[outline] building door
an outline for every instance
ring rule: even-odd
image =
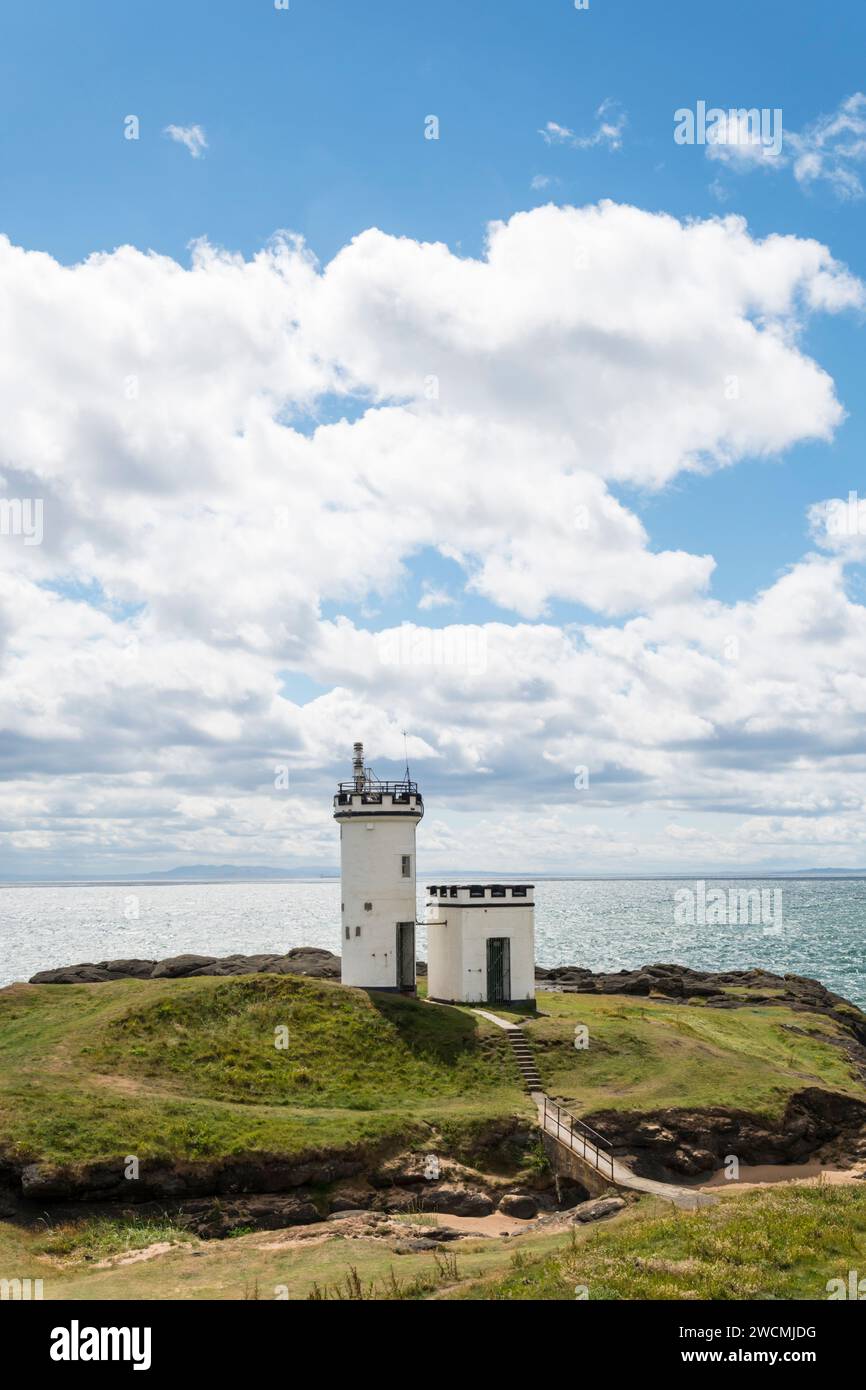
[[[489,1002],[508,1002],[511,997],[510,964],[510,940],[506,938],[488,938],[486,945],[487,957],[487,992],[486,997]]]
[[[396,925],[396,960],[397,964],[396,979],[397,989],[415,991],[415,922],[401,922]]]

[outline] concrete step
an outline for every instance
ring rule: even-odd
[[[510,1028],[507,1033],[510,1044],[524,1083],[525,1089],[529,1092],[537,1092],[543,1090],[534,1055],[528,1039],[520,1028]]]

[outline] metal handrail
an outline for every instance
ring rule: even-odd
[[[567,1110],[545,1096],[543,1111],[543,1127],[546,1132],[550,1132],[547,1126],[548,1117],[552,1120],[556,1128],[556,1137],[594,1166],[599,1171],[608,1175],[613,1179],[614,1171],[614,1161],[611,1143]],[[566,1139],[562,1141],[562,1131],[565,1131]],[[588,1158],[588,1151],[595,1156]]]
[[[369,780],[365,782],[363,786],[359,786],[353,781],[338,782],[337,793],[342,794],[349,793],[363,795],[370,795],[393,794],[397,793],[402,794],[418,795],[418,782],[404,780],[398,781],[387,781]]]

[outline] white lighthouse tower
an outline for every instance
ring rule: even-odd
[[[339,783],[334,800],[334,816],[340,825],[342,908],[342,984],[370,989],[415,992],[416,867],[415,829],[423,814],[423,801],[416,782],[409,781],[408,767],[403,781],[380,781],[364,763],[363,744],[354,743],[353,780]]]

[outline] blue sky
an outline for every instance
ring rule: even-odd
[[[268,0],[185,0],[183,6],[152,0],[145,13],[104,0],[72,5],[50,0],[44,6],[6,6],[0,33],[0,202],[3,229],[12,240],[68,263],[127,242],[183,260],[197,236],[250,256],[280,227],[300,233],[323,263],[369,225],[478,255],[487,222],[548,200],[581,204],[608,197],[687,218],[741,212],[757,237],[777,232],[818,238],[858,273],[866,273],[863,211],[820,191],[804,194],[790,177],[719,175],[700,150],[672,144],[673,111],[703,98],[711,105],[780,108],[796,130],[863,86],[866,9],[852,0],[834,4],[832,23],[806,4],[739,0],[687,14],[677,6],[600,0],[577,12],[569,0],[479,0],[471,5],[443,0],[434,7],[381,0],[363,7],[352,0],[295,0],[279,13]],[[802,552],[816,475],[828,496],[849,486],[866,456],[866,423],[860,414],[845,424],[832,448],[804,445],[749,469],[749,514],[742,516],[737,469],[681,481],[661,495],[630,497],[657,545],[711,550],[718,562],[712,591],[727,601],[750,594]],[[858,324],[848,319],[818,324],[810,343],[849,407],[866,393],[866,364]],[[538,134],[548,120],[588,133],[600,103],[618,100],[629,116],[621,150],[547,147]],[[168,123],[203,125],[209,142],[205,157],[194,161],[161,133]],[[423,118],[433,112],[441,119],[440,141],[422,141]],[[142,122],[139,142],[123,140],[123,118],[133,112]],[[541,191],[529,187],[537,174],[557,181]],[[726,191],[723,205],[710,189],[717,176]]]
[[[321,268],[370,227],[386,233],[389,265],[401,262],[397,238],[444,243],[456,259],[483,258],[488,225],[549,203],[580,208],[606,200],[683,221],[742,215],[754,240],[776,235],[818,241],[857,278],[866,279],[865,201],[827,178],[795,178],[792,155],[773,168],[749,167],[673,142],[674,112],[695,105],[780,109],[795,140],[865,87],[866,9],[850,0],[835,3],[831,17],[807,4],[730,2],[694,11],[633,0],[594,0],[581,12],[568,0],[440,0],[439,4],[297,0],[281,11],[269,0],[154,0],[146,5],[44,3],[6,5],[0,24],[0,234],[66,268],[125,245],[190,266],[190,246],[199,239],[249,261],[281,230],[301,236]],[[729,467],[673,468],[663,483],[635,468],[606,474],[607,493],[644,524],[647,550],[714,557],[708,595],[723,605],[752,602],[812,550],[808,508],[866,486],[866,363],[862,303],[845,311],[784,317],[792,355],[813,360],[829,376],[845,413],[830,429],[797,427],[779,451],[742,447]],[[449,547],[448,511],[435,536],[408,541],[388,582],[320,584],[306,607],[300,561],[272,610],[295,613],[271,656],[275,689],[301,709],[348,688],[357,703],[374,698],[333,645],[335,624],[373,635],[407,620],[428,626],[541,624],[581,640],[585,625],[622,629],[640,609],[621,600],[598,604],[592,584],[549,586],[542,603],[517,602],[514,588],[488,577],[482,551]],[[26,771],[30,733],[12,763],[26,784],[7,824],[35,817],[7,861],[15,870],[86,863],[88,873],[201,858],[209,815],[238,819],[237,839],[215,849],[216,858],[260,861],[289,852],[279,840],[253,844],[255,822],[232,800],[235,770],[196,783],[190,762],[167,776],[191,824],[189,840],[172,840],[173,804],[151,837],[124,840],[126,817],[160,813],[111,809],[110,778],[130,775],[125,753],[65,760],[62,740],[83,746],[71,687],[57,695],[57,746]],[[131,543],[124,576],[110,565],[131,538],[114,531],[128,478],[100,464],[100,523],[90,532],[72,502],[83,464],[72,452],[55,499],[69,549],[39,557],[36,587],[67,602],[87,629],[87,608],[112,620],[111,641],[188,638],[205,601],[191,580],[172,606],[138,570],[139,548]],[[429,775],[443,791],[442,863],[484,810],[460,799],[473,775],[509,778],[489,747],[476,746],[471,692],[445,694],[437,712],[415,710],[406,690],[383,700],[382,767],[399,758],[389,731],[416,717],[419,763],[436,748]],[[730,817],[773,812],[727,786],[718,800],[685,776],[648,806],[616,799],[595,807],[598,834],[614,836],[608,865],[662,867],[649,829],[617,856],[617,834],[644,820],[708,827],[701,854]],[[362,427],[366,406],[401,400],[391,368],[362,391],[288,391],[277,419],[314,444],[320,423]],[[232,688],[231,711],[209,712],[189,744],[180,722],[165,730],[161,752],[234,736],[267,764],[280,746],[319,747],[307,726],[251,731],[242,724],[253,698]],[[27,788],[64,775],[98,779],[99,832],[79,850],[62,815],[34,809]],[[842,817],[826,841],[828,861],[862,860],[859,789],[780,803],[779,815]],[[212,654],[263,650],[251,588],[247,605],[195,633]],[[29,426],[2,443],[7,466],[24,476],[53,477],[60,445],[24,462]],[[37,366],[51,333],[48,291],[22,309]],[[147,430],[105,418],[92,444],[137,453]],[[161,329],[129,300],[113,305],[132,342],[156,342]],[[762,863],[819,862],[814,842],[766,850]],[[545,714],[556,766],[568,764],[561,709]],[[864,600],[861,559],[853,552],[840,583],[855,605]],[[128,498],[141,513],[170,486],[161,472]],[[298,762],[300,783],[333,773],[322,751]],[[461,746],[455,799],[441,765],[453,737]],[[781,738],[793,777],[799,701],[791,695],[792,725]],[[165,131],[199,128],[206,143],[195,153]],[[732,701],[731,718],[762,732],[763,719]],[[849,698],[847,657],[827,680]],[[123,721],[107,691],[96,724]],[[634,732],[635,764],[648,777],[643,732]],[[184,499],[188,517],[199,516],[206,487]],[[56,394],[75,394],[68,360]],[[251,432],[247,419],[228,428],[224,443]],[[745,313],[763,330],[776,309]],[[439,139],[423,138],[428,116],[439,118]],[[249,401],[282,387],[262,378]],[[362,704],[348,703],[339,717],[364,719]],[[712,328],[701,325],[699,352],[712,347]],[[116,351],[107,332],[88,353]],[[139,139],[123,138],[129,116],[139,120]],[[303,648],[314,620],[322,625],[314,648]],[[866,180],[866,147],[850,166]],[[544,806],[566,794],[538,788]],[[688,622],[680,631],[686,647],[697,639]],[[620,754],[602,760],[611,779]],[[546,681],[545,656],[531,679]],[[212,584],[234,585],[232,569]],[[107,296],[128,293],[120,279]],[[689,329],[677,350],[688,356]]]

